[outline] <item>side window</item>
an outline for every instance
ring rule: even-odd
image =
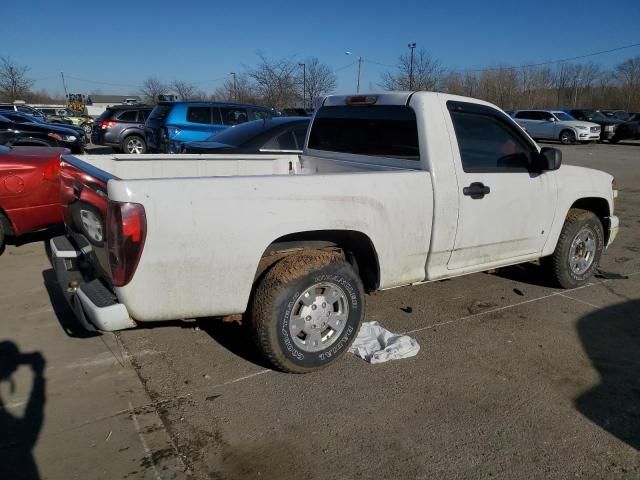
[[[17,111],[21,112],[26,114],[33,115],[33,110],[27,107],[22,106],[18,106],[17,109]]]
[[[456,111],[451,111],[451,115],[461,156],[463,171],[468,172],[500,172],[527,171],[530,158],[530,150],[527,145],[511,126],[502,121],[498,118],[487,114]]]
[[[539,119],[537,115],[535,114],[538,112],[525,111],[521,111],[516,114],[515,118],[522,119],[535,120]]]
[[[278,136],[271,139],[263,146],[263,149],[272,150],[295,150],[297,149],[294,135],[292,131],[288,131],[283,133]]]
[[[209,124],[211,123],[211,108],[207,106],[194,106],[188,107],[187,114],[187,121],[192,123]]]
[[[296,128],[293,132],[295,137],[298,149],[298,150],[302,150],[304,147],[305,140],[306,138],[307,128],[306,126],[304,127],[300,127]]]
[[[137,111],[133,110],[125,110],[119,114],[117,118],[121,121],[124,122],[136,122],[137,115]]]
[[[148,110],[143,110],[139,112],[139,117],[138,117],[140,122],[145,122],[147,119],[150,113],[150,111]]]
[[[222,116],[222,123],[226,125],[237,125],[248,121],[247,109],[227,107],[220,107],[220,112]]]

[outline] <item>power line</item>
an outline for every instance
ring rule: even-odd
[[[601,51],[586,54],[577,56],[554,60],[531,64],[505,67],[486,68],[478,69],[468,69],[454,70],[461,72],[486,72],[490,71],[513,70],[535,67],[567,62],[585,58],[591,57],[622,50],[640,46],[640,43],[631,44],[623,46]]]

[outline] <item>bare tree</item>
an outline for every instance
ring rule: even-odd
[[[20,66],[9,57],[0,57],[0,93],[6,100],[11,101],[19,99],[27,94],[35,82],[27,77],[27,73],[30,69],[26,66]]]
[[[305,61],[306,68],[306,98],[308,98],[308,104],[314,107],[317,100],[333,92],[336,88],[337,84],[337,80],[336,76],[329,66],[321,63],[317,58],[313,57]]]
[[[144,80],[141,89],[141,94],[147,98],[150,103],[155,104],[158,99],[158,95],[165,93],[169,90],[168,86],[160,81],[157,77],[151,76]]]
[[[633,102],[635,100],[640,96],[640,56],[631,58],[617,65],[615,69],[615,74],[621,83],[622,87],[622,93],[625,99],[626,109],[630,109]]]
[[[196,92],[196,88],[194,85],[184,81],[178,80],[174,80],[169,86],[172,91],[177,95],[180,100],[193,100],[194,95]]]
[[[298,64],[290,59],[269,60],[261,53],[259,53],[260,62],[255,68],[248,70],[247,74],[254,84],[257,92],[264,102],[270,106],[281,109],[295,104],[299,95],[298,90],[299,79]]]
[[[222,86],[216,89],[211,97],[214,101],[222,101],[242,103],[261,103],[261,100],[255,91],[247,75],[245,74],[236,74],[235,79],[231,78],[226,79]]]
[[[437,90],[441,85],[445,71],[440,62],[432,57],[423,48],[414,54],[413,61],[413,79],[412,86],[413,90]],[[409,90],[411,66],[411,59],[409,54],[402,54],[399,58],[395,71],[383,73],[380,86],[387,90]]]

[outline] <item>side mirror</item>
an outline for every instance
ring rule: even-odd
[[[550,117],[546,120],[550,122],[555,122],[555,118],[554,117]]]
[[[543,147],[540,152],[537,159],[537,170],[542,171],[551,171],[559,169],[561,165],[562,161],[562,151],[556,148],[550,147]]]

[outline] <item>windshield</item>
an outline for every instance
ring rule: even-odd
[[[553,112],[554,115],[561,121],[573,121],[576,119],[564,112]]]
[[[605,115],[598,111],[583,111],[584,115],[586,116],[588,120],[592,120],[607,121],[608,119]]]

